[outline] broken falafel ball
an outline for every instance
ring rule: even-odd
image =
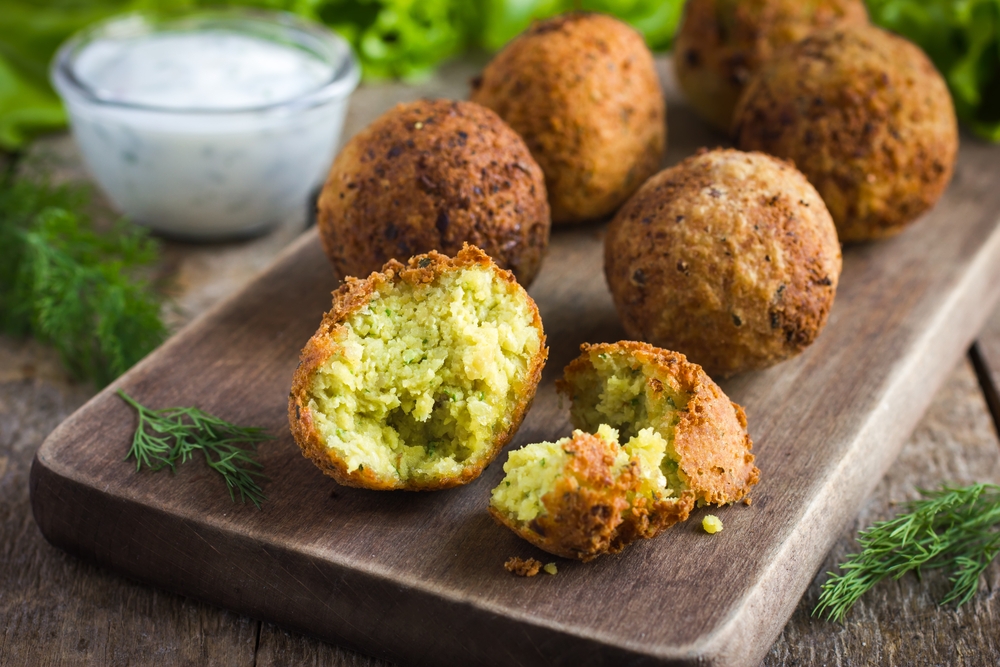
[[[516,432],[534,396],[548,351],[537,307],[510,272],[502,270],[480,249],[466,245],[453,259],[435,252],[411,258],[406,266],[393,260],[364,280],[349,278],[334,294],[333,307],[302,352],[289,397],[289,418],[292,433],[305,456],[341,484],[372,489],[434,490],[457,486],[475,479]]]
[[[684,355],[635,341],[622,341],[614,344],[581,345],[582,354],[567,366],[563,379],[557,382],[557,390],[571,400],[571,418],[574,426],[585,431],[595,430],[604,423],[618,430],[622,439],[631,440],[648,428],[663,441],[663,450],[644,447],[645,467],[655,467],[663,476],[655,488],[675,497],[690,493],[699,504],[723,505],[739,501],[759,479],[760,472],[753,464],[752,445],[743,408],[732,402],[700,366],[688,361]],[[645,513],[633,511],[635,528],[643,537],[652,536],[674,521],[661,516],[660,501],[652,500],[645,509]]]
[[[693,496],[666,498],[674,492],[665,486],[664,476],[647,462],[663,453],[665,442],[650,429],[646,429],[624,446],[619,446],[617,430],[602,424],[593,435],[577,430],[569,437],[553,442],[533,443],[511,452],[504,466],[506,476],[492,492],[490,512],[496,520],[536,546],[555,555],[587,561],[605,553],[615,553],[642,535],[633,528],[636,521],[632,508],[638,507],[642,513],[650,501],[672,506],[675,520],[683,520],[693,505]]]

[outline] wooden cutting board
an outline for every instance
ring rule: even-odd
[[[30,481],[34,516],[47,539],[62,549],[142,581],[389,659],[412,664],[490,665],[757,664],[780,631],[830,546],[898,453],[899,448],[1000,297],[1000,151],[964,136],[954,181],[938,208],[896,239],[846,249],[840,287],[827,329],[804,355],[776,367],[721,383],[732,399],[746,406],[762,480],[752,494],[754,504],[715,510],[726,530],[712,537],[699,529],[704,509],[659,538],[585,564],[556,559],[527,545],[493,522],[486,512],[489,492],[501,478],[505,452],[478,480],[462,488],[436,493],[382,493],[339,487],[301,457],[287,429],[286,399],[299,350],[316,328],[338,282],[310,230],[244,291],[191,324],[67,420],[40,446]],[[582,342],[614,341],[623,337],[602,273],[602,225],[555,231],[545,266],[530,292],[539,306],[552,352],[533,408],[510,447],[569,434],[570,424],[552,385]],[[119,386],[150,407],[195,405],[233,422],[263,426],[279,438],[261,447],[269,501],[260,509],[231,503],[222,481],[199,462],[182,466],[177,474],[136,472],[134,463],[123,461],[135,424],[135,414],[113,393]],[[684,107],[667,77],[671,163],[719,141]],[[521,580],[501,567],[511,554],[558,562],[559,573]]]

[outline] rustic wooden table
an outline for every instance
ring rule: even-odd
[[[31,342],[0,337],[0,564],[0,665],[45,664],[298,664],[375,666],[378,661],[248,618],[156,590],[73,559],[45,542],[31,516],[27,480],[33,453],[53,428],[94,394],[94,387],[71,382],[51,351]],[[953,372],[903,450],[897,462],[876,489],[853,524],[846,527],[765,661],[766,665],[844,664],[933,665],[1000,664],[1000,562],[988,568],[976,599],[960,610],[935,606],[949,585],[942,572],[929,573],[922,582],[911,576],[878,585],[852,611],[843,626],[810,617],[826,572],[856,547],[855,531],[894,513],[894,503],[915,497],[917,487],[932,487],[943,481],[965,484],[975,481],[1000,482],[1000,450],[995,419],[1000,417],[1000,311],[985,327],[976,346]],[[304,229],[305,220],[288,220],[264,237],[241,243],[202,246],[166,243],[161,270],[169,278],[173,307],[167,315],[171,327],[176,329],[243,285]],[[61,180],[86,178],[71,140],[65,135],[38,140],[21,163],[28,169],[43,163]],[[349,136],[393,103],[415,97],[414,87],[389,83],[360,89],[353,99],[345,131]],[[435,78],[419,85],[416,96],[465,97],[467,78],[477,70],[476,62],[451,65]]]

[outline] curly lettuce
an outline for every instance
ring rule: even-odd
[[[951,92],[959,119],[978,135],[990,141],[1000,141],[1000,0],[867,0],[873,22],[904,36],[916,43],[925,51],[945,78]]]

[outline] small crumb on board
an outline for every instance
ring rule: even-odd
[[[513,555],[505,562],[504,567],[506,570],[516,575],[524,577],[529,577],[537,575],[542,567],[542,563],[535,558],[522,559]]]
[[[702,525],[706,533],[713,534],[723,530],[723,524],[721,520],[714,515],[708,515],[703,518]]]
[[[558,570],[555,562],[552,562],[545,565],[543,568],[545,572],[551,575],[556,575]]]

